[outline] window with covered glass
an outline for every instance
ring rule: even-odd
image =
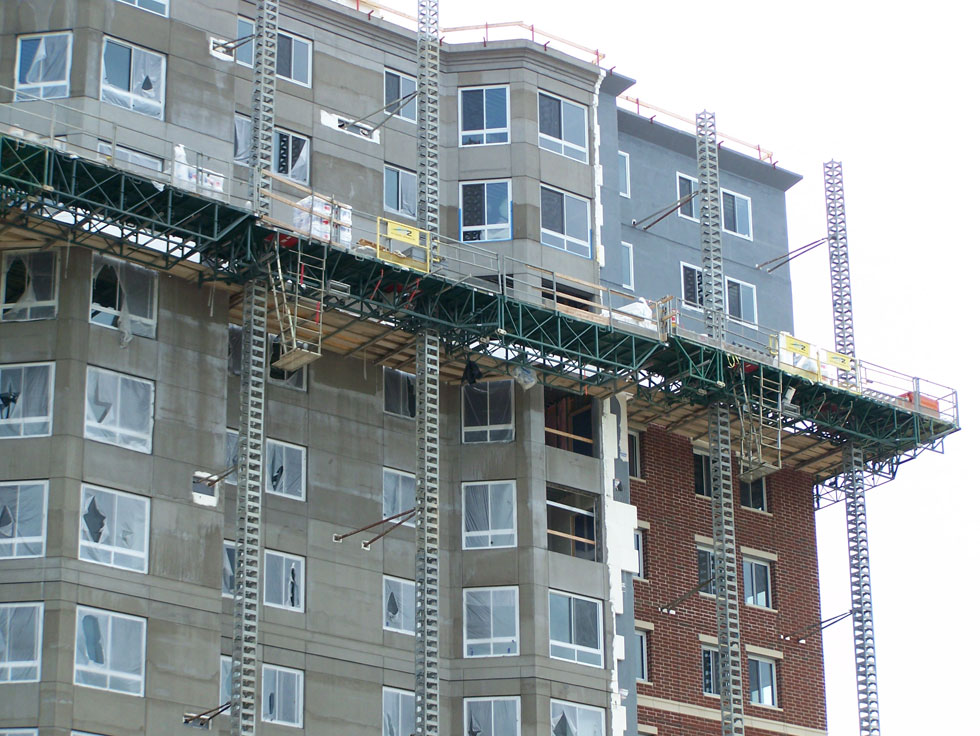
[[[463,443],[489,442],[508,442],[514,439],[514,393],[512,380],[498,380],[463,385],[461,390],[462,400]]]
[[[519,655],[518,601],[518,589],[514,587],[495,587],[493,588],[472,588],[463,590],[464,604],[464,657],[511,656]]]
[[[83,484],[81,488],[79,559],[119,568],[145,573],[147,569],[147,555],[149,536],[149,524],[150,502],[148,498],[90,485]]]
[[[0,559],[35,557],[45,556],[46,522],[48,491],[48,480],[33,480],[32,481],[0,482]]]
[[[90,309],[90,322],[120,330],[127,341],[134,335],[151,338],[155,336],[157,313],[157,276],[156,272],[123,261],[94,253],[92,269],[92,287]]]
[[[18,38],[15,84],[15,101],[69,97],[69,83],[71,64],[73,37],[71,32],[24,35]]]
[[[463,549],[482,549],[494,547],[512,547],[516,545],[516,517],[515,513],[516,491],[515,481],[507,481],[471,482],[462,484],[463,508]]]
[[[139,113],[162,119],[164,115],[164,98],[166,56],[119,40],[106,37],[103,44],[101,97],[102,101]]]
[[[0,365],[0,439],[26,437],[47,436],[51,434],[53,406],[53,393],[54,363],[37,363],[35,364],[12,364]]]
[[[74,684],[83,686],[141,696],[144,692],[146,619],[105,610],[79,606],[77,610]]]
[[[58,297],[58,253],[51,251],[11,251],[3,254],[0,278],[0,321],[27,321],[53,318],[57,315]]]

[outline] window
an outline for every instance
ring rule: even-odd
[[[120,1],[155,13],[167,17],[169,0],[118,0]]]
[[[642,478],[642,469],[640,448],[641,446],[639,433],[634,431],[629,431],[627,436],[628,458],[628,472],[630,477],[637,478]]]
[[[413,219],[417,217],[417,201],[418,197],[417,174],[385,163],[384,170],[384,209]]]
[[[512,222],[511,181],[499,181],[460,183],[460,196],[461,240],[466,241],[482,241],[507,240],[512,237]]]
[[[40,680],[41,646],[43,603],[15,603],[0,605],[0,683],[21,682],[36,682]]]
[[[383,603],[384,607],[383,620],[383,628],[395,632],[414,635],[415,631],[415,589],[414,582],[393,577],[383,576]]]
[[[98,153],[111,157],[116,162],[123,162],[153,170],[159,172],[163,172],[163,159],[129,148],[119,145],[113,146],[110,142],[101,140],[98,143]]]
[[[636,661],[636,680],[648,681],[647,660],[647,636],[646,632],[635,630],[634,642]]]
[[[274,365],[282,355],[282,347],[280,335],[273,334],[268,336],[268,381],[273,384],[295,389],[301,391],[306,391],[307,366],[303,366],[297,370],[291,371],[278,368]]]
[[[154,405],[154,382],[92,366],[88,366],[85,423],[85,438],[114,445],[150,454],[152,448],[153,413]]]
[[[417,120],[417,100],[414,98],[403,105],[402,102],[404,98],[416,92],[417,88],[416,78],[392,70],[386,69],[384,73],[384,98],[385,108],[388,113],[393,113],[397,117],[413,122]]]
[[[124,42],[106,37],[104,41],[102,64],[101,100],[105,102],[160,119],[164,119],[165,56]]]
[[[539,91],[539,146],[582,162],[588,162],[586,110],[583,106]]]
[[[550,388],[545,386],[545,439],[547,445],[591,457],[595,455],[595,445],[592,408],[594,403],[590,397]]]
[[[114,612],[80,606],[77,608],[74,683],[78,685],[142,696],[144,691],[145,641],[146,619]]]
[[[297,727],[303,727],[304,672],[297,670],[265,664],[262,667],[262,721]]]
[[[414,418],[416,413],[416,382],[414,374],[384,367],[383,374],[384,412],[407,418]]]
[[[552,699],[550,712],[551,736],[601,736],[605,735],[604,720],[604,711],[600,709]]]
[[[460,146],[509,143],[509,88],[505,85],[499,86],[465,89],[459,90],[460,128]]]
[[[79,559],[119,568],[145,573],[147,569],[147,558],[150,503],[148,498],[94,486],[83,484],[81,488]]]
[[[310,86],[312,41],[279,30],[277,40],[276,72],[278,77],[306,86]],[[254,40],[250,40],[235,50],[236,62],[251,67],[254,60]],[[255,22],[239,16],[237,27],[238,39],[255,35]]]
[[[20,437],[47,436],[51,434],[53,396],[53,378],[54,366],[51,362],[40,364],[14,364],[0,365],[0,439]]]
[[[729,191],[721,190],[722,224],[725,231],[752,240],[751,216],[751,203],[749,198]]]
[[[249,40],[238,47],[234,51],[236,62],[249,67],[253,66],[254,56],[254,39],[252,38],[255,34],[254,21],[241,17],[237,17],[237,24],[236,39],[240,39],[249,37]]]
[[[768,562],[747,557],[743,557],[743,573],[744,599],[746,604],[768,608],[772,608],[773,604],[771,592],[770,567]]]
[[[264,583],[264,605],[302,612],[304,607],[305,558],[271,550],[265,550]]]
[[[712,493],[711,486],[710,461],[710,456],[695,452],[693,455],[694,469],[694,486],[695,494],[700,496],[711,497]]]
[[[756,290],[754,285],[743,282],[730,278],[726,278],[726,286],[727,310],[730,317],[735,320],[754,325],[757,321],[756,306]]]
[[[229,375],[241,376],[242,335],[242,327],[239,325],[228,324],[228,352],[227,371]]]
[[[0,728],[0,736],[38,736],[38,728]],[[72,731],[73,735],[80,732]]]
[[[516,519],[515,515],[516,493],[516,481],[495,481],[462,483],[463,509],[463,549],[484,549],[494,547],[516,547]]]
[[[715,558],[713,550],[706,547],[699,547],[697,549],[698,585],[699,592],[708,595],[716,596],[715,565]]]
[[[58,280],[58,254],[51,251],[14,251],[3,254],[2,269],[0,276],[0,294],[2,298],[0,305],[0,321],[25,321],[55,318],[57,314]]]
[[[498,442],[508,442],[514,439],[513,380],[499,380],[472,384],[463,384],[462,389],[462,405],[463,443]]]
[[[587,200],[541,185],[541,243],[587,258],[591,257],[589,204]]]
[[[384,467],[383,476],[382,518],[387,518],[403,512],[416,509],[416,480],[414,475]],[[403,525],[414,526],[411,516]]]
[[[776,666],[774,661],[766,659],[749,656],[747,660],[749,673],[749,682],[750,702],[756,704],[776,707],[777,703],[776,694]]]
[[[634,550],[636,555],[637,567],[637,571],[636,576],[643,579],[645,576],[644,559],[645,537],[643,530],[638,530],[634,530]]]
[[[768,512],[766,487],[765,478],[759,478],[750,482],[740,482],[740,502],[741,506],[764,512]]]
[[[72,33],[67,32],[22,36],[18,38],[15,87],[15,101],[23,101],[37,98],[48,99],[68,97],[72,50]]]
[[[224,482],[233,485],[237,485],[237,470],[239,462],[239,436],[237,431],[230,428],[226,428],[225,435],[225,453],[224,470],[234,468],[236,469],[224,478]]]
[[[602,667],[602,628],[600,614],[600,601],[553,591],[549,593],[550,623],[550,657],[562,659],[598,667]]]
[[[720,695],[721,690],[720,685],[720,657],[719,652],[716,648],[702,647],[702,690],[705,695]]]
[[[464,606],[464,657],[503,656],[513,656],[519,654],[518,593],[517,587],[494,587],[496,588],[468,589],[463,590]]]
[[[219,698],[218,702],[219,706],[230,703],[232,696],[232,659],[230,656],[220,655],[220,671]]]
[[[413,736],[415,729],[415,696],[414,692],[398,690],[385,687],[383,691],[383,717],[382,732],[383,736]]]
[[[267,493],[292,498],[298,500],[305,500],[306,448],[301,446],[266,438],[266,484],[265,489]]]
[[[621,284],[625,289],[634,290],[634,272],[633,247],[631,243],[620,242],[621,253],[620,257],[621,271],[619,278]]]
[[[596,537],[596,511],[597,499],[596,495],[577,492],[549,486],[547,490],[547,529],[549,550],[591,561],[598,561]]]
[[[463,702],[464,706],[464,727],[463,732],[468,736],[520,736],[520,697],[494,697],[492,698],[465,698]]]
[[[233,597],[236,589],[236,578],[237,556],[236,542],[229,540],[223,540],[222,555],[222,596],[229,597]]]
[[[309,180],[309,150],[310,138],[284,130],[275,128],[275,172],[301,184],[307,184]]]
[[[157,316],[157,273],[139,266],[98,254],[93,254],[90,322],[120,330],[127,340],[133,335],[154,338]]]
[[[682,292],[683,306],[698,309],[703,308],[704,299],[703,294],[703,289],[702,268],[685,263],[681,263],[682,287]]]
[[[681,203],[677,212],[680,216],[699,221],[699,201],[697,197],[698,185],[698,180],[678,173],[677,176],[677,193],[678,201]]]
[[[45,552],[48,481],[39,481],[0,482],[0,559],[42,557]]]
[[[628,153],[619,150],[618,155],[619,166],[618,170],[619,176],[619,191],[622,196],[630,199],[630,157]]]

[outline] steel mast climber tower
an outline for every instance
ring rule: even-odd
[[[860,732],[862,736],[876,736],[880,734],[869,553],[865,496],[863,449],[848,440],[843,447],[843,468],[845,479],[845,507],[850,573],[851,600]],[[831,286],[836,351],[851,359],[848,370],[838,368],[838,378],[842,387],[857,389],[859,383],[855,362],[855,342],[841,162],[831,161],[824,164],[824,173],[828,243],[829,247]]]
[[[416,604],[415,699],[415,736],[438,736],[439,732],[439,427],[439,335],[434,328],[419,330],[416,340],[416,417],[417,425],[416,506],[416,558],[415,581]],[[418,224],[421,230],[429,232],[434,256],[438,256],[439,212],[439,40],[439,0],[418,0],[417,65],[418,171]]]
[[[268,288],[261,276],[245,284],[243,308],[240,405],[233,655],[232,660],[232,736],[249,736],[255,733],[258,663],[258,619],[260,576],[261,510],[263,488],[266,337]],[[257,0],[254,43],[252,119],[252,143],[250,167],[250,183],[255,213],[268,216],[271,208],[269,172],[272,164],[278,15],[278,0]]]
[[[713,550],[715,562],[716,609],[718,636],[721,724],[723,736],[739,736],[744,734],[738,582],[734,521],[734,482],[731,455],[731,433],[729,407],[722,399],[710,403],[708,428],[712,506]],[[706,331],[709,338],[723,344],[726,338],[726,320],[722,246],[718,148],[714,114],[703,112],[697,115],[696,122],[702,262],[702,289]]]

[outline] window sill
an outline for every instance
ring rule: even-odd
[[[763,516],[772,518],[773,514],[767,511],[750,507],[743,506],[739,505],[741,510],[746,511]]]
[[[646,578],[638,575],[634,575],[633,578],[634,582],[650,583],[648,582],[650,581]]]
[[[642,483],[646,483],[645,479],[643,477],[637,476],[629,476],[629,480],[632,481],[637,481]]]
[[[759,703],[748,702],[746,705],[763,709],[774,712],[783,712],[782,708],[778,706]]]
[[[773,608],[765,606],[760,606],[755,604],[747,603],[743,603],[745,607],[750,609],[762,611],[775,614],[778,613],[778,609]]]

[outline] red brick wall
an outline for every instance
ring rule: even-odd
[[[716,637],[715,598],[696,594],[676,606],[676,615],[661,614],[657,608],[682,596],[697,585],[696,533],[711,538],[711,499],[694,494],[693,448],[689,440],[653,426],[641,434],[641,464],[643,480],[631,480],[630,493],[640,519],[651,525],[645,536],[644,563],[646,581],[635,581],[635,618],[655,624],[648,636],[648,684],[638,683],[639,694],[718,710],[719,699],[702,694],[700,633]],[[736,507],[736,542],[739,549],[739,596],[744,596],[740,550],[742,546],[777,554],[779,560],[770,563],[771,587],[776,611],[740,606],[743,643],[783,652],[783,658],[777,661],[777,709],[749,704],[749,677],[743,648],[742,670],[746,715],[818,729],[826,729],[823,660],[820,634],[808,637],[805,644],[780,640],[780,635],[792,633],[820,621],[814,510],[812,504],[812,478],[807,474],[784,470],[767,477],[768,514]],[[717,734],[719,722],[640,707],[640,722],[657,726],[661,735]]]

